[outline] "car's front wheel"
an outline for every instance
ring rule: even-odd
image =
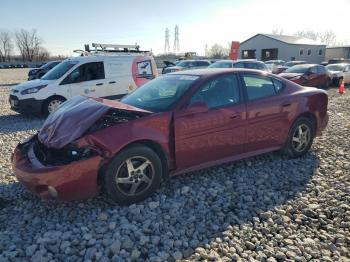
[[[119,204],[123,205],[127,205],[141,201],[153,194],[160,185],[162,174],[162,166],[161,161],[157,154],[151,149],[145,146],[140,145],[136,146],[133,146],[124,150],[114,157],[108,165],[103,174],[103,185],[109,197]]]
[[[56,110],[65,100],[63,97],[55,96],[50,98],[45,101],[43,111],[44,115],[48,116],[50,114]]]
[[[314,127],[313,123],[309,119],[304,117],[300,117],[293,125],[290,130],[287,140],[284,146],[283,151],[286,155],[293,158],[302,156],[307,153],[311,146],[313,142],[314,134]]]

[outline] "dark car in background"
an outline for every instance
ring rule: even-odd
[[[193,69],[197,69],[204,68],[208,67],[211,63],[210,61],[206,60],[182,60],[174,66],[167,67],[162,70],[162,74],[166,74],[168,73],[186,70]]]
[[[105,99],[76,96],[68,100],[49,116],[38,133],[18,145],[15,150],[12,159],[14,173],[20,182],[42,198],[65,200],[79,199],[96,196],[100,187],[110,198],[121,204],[129,204],[144,200],[156,191],[163,179],[192,171],[281,149],[288,157],[300,157],[307,153],[315,137],[320,135],[328,121],[327,109],[328,97],[325,91],[301,86],[274,75],[257,70],[243,69],[204,69],[184,71],[160,76],[136,89],[119,102]]]
[[[260,70],[268,72],[269,70],[267,66],[266,66],[264,62],[253,60],[219,60],[209,66],[208,68],[243,68]]]
[[[40,78],[50,70],[61,62],[62,61],[51,61],[47,63],[38,68],[31,69],[28,73],[28,80],[40,79]]]
[[[313,64],[302,64],[300,65],[296,65],[291,67],[287,69],[282,73],[278,75],[282,77],[301,85],[306,86],[325,88],[329,87],[332,81],[332,77],[330,73],[327,68],[321,65]]]

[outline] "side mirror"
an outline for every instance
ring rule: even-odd
[[[196,102],[194,103],[189,105],[185,111],[185,115],[190,115],[198,113],[204,113],[208,112],[209,109],[207,104],[204,102]]]

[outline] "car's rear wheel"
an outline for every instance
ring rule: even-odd
[[[289,132],[287,140],[284,146],[283,151],[287,156],[294,158],[299,157],[307,153],[311,146],[313,142],[314,134],[314,126],[312,122],[308,118],[302,117],[295,122]]]
[[[103,185],[105,190],[109,197],[119,204],[123,205],[127,205],[141,201],[153,194],[160,185],[162,174],[162,166],[161,161],[157,154],[151,149],[145,146],[140,145],[127,148],[113,158],[105,170],[103,176]]]
[[[43,112],[46,116],[50,114],[56,110],[65,100],[64,98],[56,96],[57,97],[52,97],[47,100],[44,105]]]
[[[325,88],[329,88],[332,82],[333,81],[329,78],[327,78],[325,83],[324,84],[323,88],[324,87]]]

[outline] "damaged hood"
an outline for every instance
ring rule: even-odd
[[[54,112],[50,114],[39,131],[38,136],[39,141],[47,147],[52,148],[59,149],[82,136],[94,123],[111,109],[118,109],[124,111],[135,112],[149,114],[153,112],[147,111],[115,101],[99,98],[93,98],[82,96],[75,96],[64,103]]]

